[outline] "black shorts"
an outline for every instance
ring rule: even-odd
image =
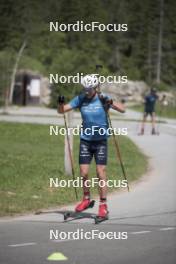
[[[107,163],[107,140],[93,141],[89,141],[81,139],[80,142],[79,162],[79,164],[90,164],[93,157],[94,156],[96,164],[99,165],[106,165]]]
[[[146,118],[149,114],[151,117],[156,113],[153,111],[145,111],[144,114],[144,115]]]

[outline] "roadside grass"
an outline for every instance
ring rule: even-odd
[[[162,106],[159,104],[157,104],[156,107],[156,115],[162,117],[171,118],[175,119],[176,117],[176,106],[169,105],[167,106]],[[144,107],[141,103],[140,105],[135,105],[130,107],[130,108],[139,112],[143,112],[144,111]]]
[[[11,215],[34,211],[39,209],[53,207],[68,204],[75,201],[74,188],[63,188],[49,187],[49,178],[72,179],[64,174],[64,158],[63,154],[64,146],[64,136],[49,136],[49,125],[20,124],[14,123],[0,122],[0,144],[1,148],[0,153],[0,216]],[[148,162],[147,158],[129,138],[122,136],[119,139],[121,151],[129,182],[136,180],[147,171]],[[109,179],[114,179],[123,180],[120,166],[117,162],[114,145],[111,137],[109,140],[109,150],[107,172]],[[79,176],[78,156],[79,148],[79,137],[74,137],[74,161],[76,176]],[[93,163],[90,170],[90,177],[96,177],[95,166]],[[79,200],[82,196],[82,189],[78,188]],[[97,188],[93,188],[92,193],[97,195]]]

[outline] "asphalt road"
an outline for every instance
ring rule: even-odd
[[[175,199],[176,179],[175,175],[176,139],[176,126],[164,124],[160,127],[161,132],[160,136],[151,136],[149,125],[144,136],[137,136],[137,123],[128,123],[128,129],[129,135],[150,158],[150,168],[147,174],[138,182],[132,185],[130,193],[124,191],[110,195],[108,200],[110,212],[110,220],[95,226],[92,219],[81,219],[63,223],[63,215],[55,214],[29,215],[12,218],[0,218],[0,263],[3,264],[33,264],[40,264],[54,262],[54,260],[48,260],[49,256],[59,258],[55,262],[78,264],[114,264],[118,263],[127,264],[131,263],[140,264],[171,264],[176,262],[176,203]],[[97,237],[94,239],[88,240],[80,238],[76,240],[70,239],[63,240],[51,237],[51,229],[56,235],[56,232],[74,232],[79,229],[84,234],[93,230],[99,234],[111,232],[116,233],[118,239],[101,239]],[[119,122],[113,121],[114,126],[126,126],[127,122]],[[97,212],[98,201],[95,207],[88,212]],[[74,207],[71,206],[63,209],[71,209]],[[128,237],[122,240],[124,234]]]

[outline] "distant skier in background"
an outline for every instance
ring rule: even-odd
[[[147,118],[148,114],[149,115],[151,116],[152,128],[151,134],[154,135],[156,134],[156,127],[155,129],[156,120],[155,107],[157,99],[158,101],[158,96],[155,88],[152,88],[149,94],[145,96],[144,101],[144,112],[142,124],[141,129],[140,135],[144,135],[144,131],[145,125]]]
[[[166,95],[164,94],[161,99],[161,105],[165,107],[169,106],[168,105],[168,103]]]
[[[164,93],[160,101],[160,111],[159,115],[161,116],[162,114],[163,117],[166,116],[168,107],[169,105],[169,103],[165,94]]]

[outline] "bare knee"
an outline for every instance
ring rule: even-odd
[[[81,177],[88,178],[89,167],[84,165],[83,165],[81,166],[80,167],[80,173]]]
[[[100,178],[104,177],[102,178],[106,177],[106,166],[100,165],[102,166],[97,166],[96,170],[97,172],[98,177]]]

